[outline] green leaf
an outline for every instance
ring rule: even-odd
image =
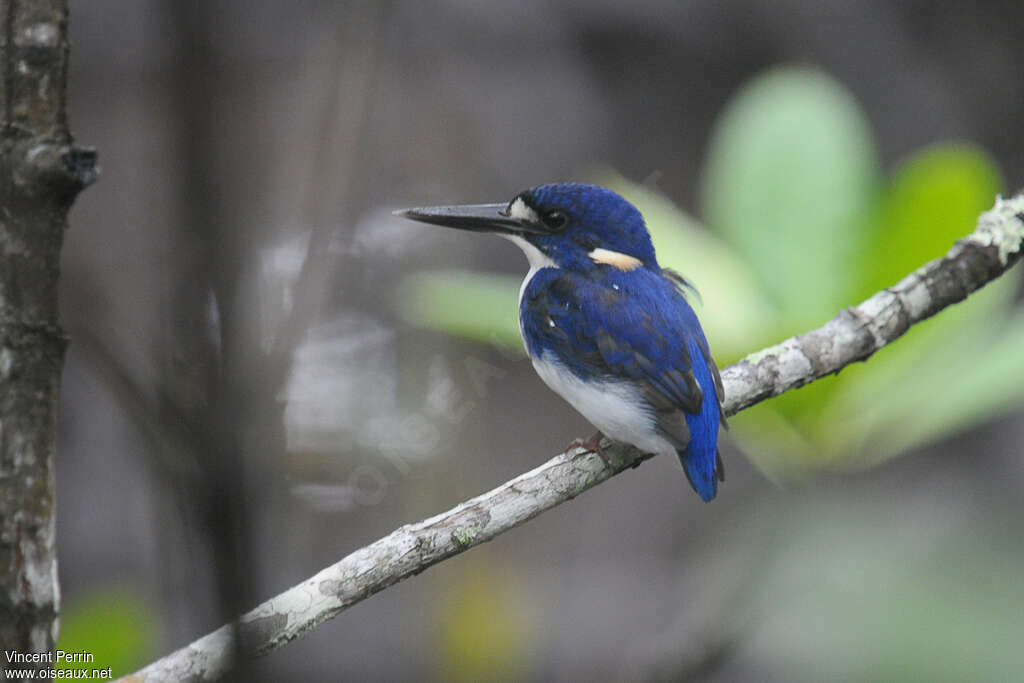
[[[764,73],[745,87],[728,105],[713,133],[703,184],[704,217],[711,226],[721,231],[742,253],[759,278],[760,287],[774,300],[794,330],[830,318],[838,307],[848,303],[859,282],[857,254],[864,248],[868,236],[863,228],[876,199],[879,183],[879,166],[870,127],[858,103],[838,82],[818,70],[783,66]]]
[[[120,588],[99,590],[69,605],[61,614],[60,633],[57,648],[70,652],[82,652],[91,654],[95,660],[90,663],[54,663],[57,669],[101,669],[112,668],[115,677],[127,674],[141,667],[156,654],[158,617],[141,596]]]
[[[900,452],[977,424],[1019,403],[1024,393],[1024,384],[1009,381],[1018,365],[1012,345],[1023,342],[1013,323],[1006,327],[1019,279],[1010,273],[909,331],[905,337],[872,357],[866,365],[844,379],[841,390],[815,426],[819,441],[840,455],[865,447],[870,456],[853,464],[860,466],[876,463]],[[945,253],[957,239],[974,230],[979,214],[990,208],[1000,187],[999,170],[984,152],[964,144],[942,144],[918,153],[899,168],[885,192],[873,249],[863,259],[865,276],[864,297],[894,283],[923,264]]]
[[[1007,414],[1024,406],[1024,384],[1020,380],[1024,375],[1024,314],[1017,314],[1003,330],[992,330],[990,325],[984,332],[996,332],[989,338],[979,339],[979,344],[963,345],[956,365],[945,366],[932,374],[927,385],[918,387],[922,399],[927,401],[928,410],[916,410],[916,419],[895,423],[890,419],[879,430],[879,440],[884,439],[891,449],[900,450],[934,441],[965,429]]]
[[[994,198],[1002,186],[999,170],[993,160],[979,148],[963,143],[957,144],[943,143],[918,152],[898,168],[884,191],[879,218],[868,248],[861,252],[861,272],[863,281],[859,290],[860,300],[886,287],[891,286],[921,265],[946,253],[956,240],[974,230],[979,214],[992,207]]]
[[[1003,333],[996,333],[1009,316],[1018,279],[1010,276],[993,283],[960,304],[911,329],[906,336],[863,363],[846,368],[838,377],[829,377],[771,402],[772,409],[787,417],[815,448],[787,448],[791,462],[774,467],[775,474],[801,467],[860,467],[874,464],[910,448],[973,426],[1021,402],[1019,384],[1005,380],[1016,366],[1013,358],[1000,357],[996,350],[1004,348]],[[943,144],[914,155],[895,172],[883,193],[870,243],[857,261],[863,284],[847,304],[853,304],[894,283],[928,261],[945,253],[955,240],[973,231],[979,214],[990,208],[999,187],[999,171],[983,152],[964,144]],[[762,409],[757,407],[750,411],[755,419]],[[854,453],[860,454],[856,462],[848,458]]]
[[[930,443],[1024,407],[1024,353],[1024,313],[1017,313],[1008,322],[997,318],[986,324],[977,324],[967,328],[948,345],[932,347],[930,354],[924,348],[915,363],[884,365],[838,396],[826,414],[824,422],[832,440],[847,451],[860,450],[867,454],[864,459],[846,464],[856,467],[873,465],[908,449]],[[1003,277],[1012,284],[1017,284],[1018,278]]]
[[[409,323],[426,328],[459,336],[474,341],[493,344],[524,353],[523,346],[518,327],[518,292],[523,277],[455,270],[416,271],[402,279],[396,291],[395,302],[400,316]]]
[[[994,198],[1001,188],[1000,174],[994,162],[981,150],[967,144],[938,144],[916,154],[899,167],[885,190],[871,244],[861,260],[864,280],[858,301],[892,285],[926,263],[945,254],[957,240],[975,230],[979,215],[993,206]],[[871,360],[872,372],[890,364],[901,364],[908,369],[937,354],[955,357],[962,352],[963,344],[957,339],[976,325],[997,324],[1008,316],[1016,290],[1015,277],[1009,276],[991,283],[964,303],[948,308],[933,319],[916,326],[897,344]],[[874,381],[873,372],[865,373],[864,381]]]

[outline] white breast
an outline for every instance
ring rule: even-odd
[[[675,454],[675,448],[657,432],[653,414],[634,385],[628,382],[585,382],[574,375],[550,353],[546,352],[541,358],[532,358],[533,366],[546,385],[566,400],[591,423],[607,436],[615,440],[631,444],[646,452]]]

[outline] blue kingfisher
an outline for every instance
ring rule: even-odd
[[[590,440],[573,442],[608,459],[599,446],[603,434],[649,453],[677,455],[694,490],[707,502],[714,498],[725,473],[718,449],[719,424],[727,428],[722,406],[725,391],[701,326],[685,295],[693,287],[676,272],[660,267],[641,212],[612,190],[588,184],[559,183],[537,186],[520,193],[510,203],[412,208],[395,213],[405,218],[464,230],[495,233],[517,244],[526,255],[530,267],[519,293],[519,326],[527,351],[540,378],[600,430]]]

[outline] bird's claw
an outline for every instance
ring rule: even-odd
[[[575,439],[569,446],[569,449],[576,448],[582,448],[587,452],[596,453],[601,459],[607,468],[611,468],[612,464],[610,458],[602,448],[600,442],[605,436],[599,431],[586,440],[579,438]]]

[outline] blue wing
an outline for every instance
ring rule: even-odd
[[[674,281],[644,268],[626,272],[608,268],[606,272],[586,275],[572,271],[550,268],[539,271],[531,280],[522,297],[520,316],[524,339],[532,356],[552,352],[572,373],[581,378],[633,379],[656,416],[656,428],[676,449],[692,486],[703,499],[711,500],[725,474],[717,450],[718,422],[725,423],[720,404],[724,396],[720,379],[698,319]],[[705,400],[705,390],[714,390],[714,395]]]

